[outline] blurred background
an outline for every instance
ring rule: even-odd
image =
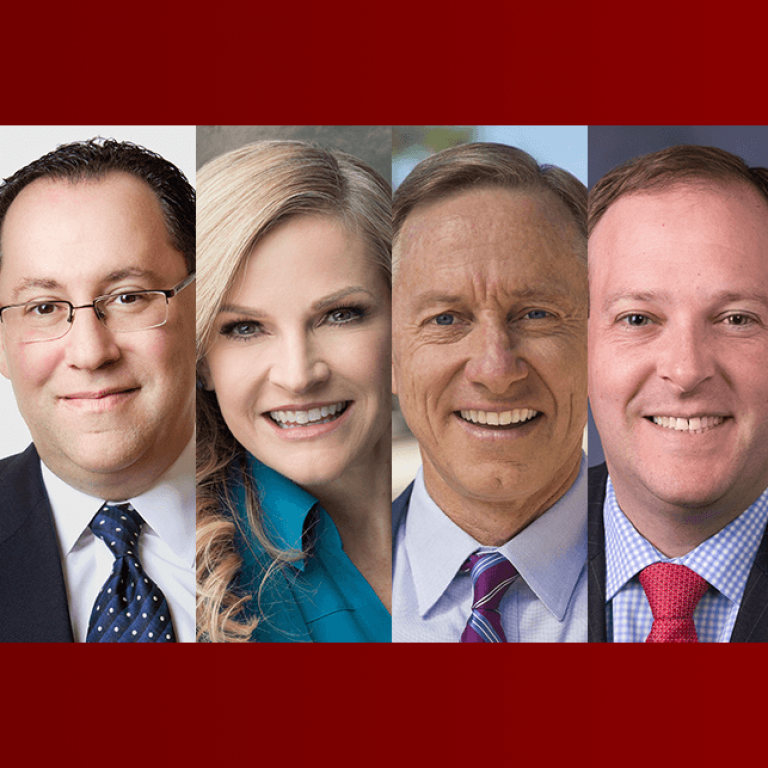
[[[687,144],[718,147],[739,156],[750,166],[768,166],[768,127],[764,126],[590,126],[588,138],[588,185],[590,189],[606,173],[617,165],[633,158],[679,144]],[[599,437],[590,412],[588,427],[589,455],[589,465],[593,466],[604,462],[604,457]]]
[[[441,150],[465,143],[481,141],[496,142],[520,148],[532,155],[538,162],[556,165],[569,171],[586,185],[588,168],[587,155],[587,126],[394,126],[392,130],[392,176],[393,190],[399,186],[418,162]],[[393,499],[413,480],[421,462],[417,445],[404,420],[397,404],[397,398],[393,398]],[[585,430],[584,450],[587,446]]]

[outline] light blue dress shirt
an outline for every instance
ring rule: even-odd
[[[732,633],[748,577],[768,519],[768,489],[740,516],[686,555],[670,559],[661,553],[637,531],[619,507],[612,483],[609,476],[603,508],[606,549],[607,640],[614,642],[645,642],[653,623],[652,612],[638,577],[643,568],[657,562],[683,564],[703,577],[711,586],[697,605],[693,617],[699,642],[728,642]]]
[[[273,542],[284,550],[304,551],[306,556],[292,564],[283,566],[262,585],[264,574],[270,560],[245,521],[242,485],[238,499],[241,536],[235,541],[243,561],[239,578],[240,589],[252,595],[248,612],[258,611],[262,619],[251,639],[258,642],[391,642],[391,617],[381,600],[344,551],[339,533],[333,521],[314,497],[286,478],[249,456],[249,467],[256,486],[265,528]]]
[[[473,592],[470,575],[458,573],[461,566],[474,551],[497,551],[507,557],[520,574],[501,602],[502,625],[509,642],[587,642],[587,465],[583,455],[578,477],[572,487],[548,510],[503,546],[495,548],[482,546],[447,517],[429,496],[424,483],[422,468],[418,472],[407,512],[401,519],[395,532],[393,568],[393,642],[458,642],[471,612]]]

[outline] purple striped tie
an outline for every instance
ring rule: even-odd
[[[502,555],[496,552],[482,554],[476,553],[470,556],[461,568],[462,572],[470,571],[474,589],[472,612],[461,638],[461,642],[507,642],[501,623],[499,608],[500,602],[518,575],[512,564]]]

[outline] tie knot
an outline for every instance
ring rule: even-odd
[[[679,564],[665,563],[656,563],[647,567],[640,573],[639,577],[655,619],[690,619],[701,598],[710,585],[706,580],[687,567]]]
[[[469,571],[472,577],[474,593],[473,600],[473,609],[483,606],[490,610],[497,610],[500,603],[505,594],[517,576],[517,572],[513,565],[502,555],[497,552],[483,553],[476,553],[472,554],[462,567],[462,571]]]
[[[115,504],[107,502],[100,509],[91,522],[89,527],[93,533],[105,543],[116,558],[128,555],[135,555],[138,538],[144,521],[138,512],[128,503]]]

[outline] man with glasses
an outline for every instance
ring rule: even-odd
[[[101,139],[64,145],[30,164],[0,184],[0,372],[11,380],[19,408],[34,441],[24,453],[0,461],[0,641],[174,642],[194,640],[194,348],[195,192],[180,170],[160,156],[130,143]]]

